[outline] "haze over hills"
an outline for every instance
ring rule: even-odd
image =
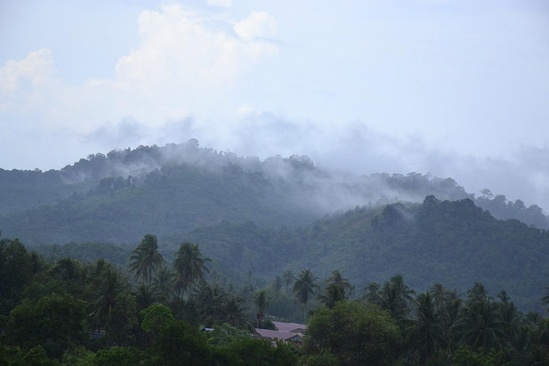
[[[205,254],[212,258],[215,269],[233,281],[242,281],[248,273],[253,273],[261,283],[266,283],[286,269],[298,270],[309,266],[321,279],[337,268],[342,271],[359,287],[364,287],[368,281],[384,281],[395,273],[402,273],[415,289],[426,289],[436,281],[461,289],[469,288],[474,281],[484,281],[492,291],[507,290],[523,308],[537,309],[549,271],[544,260],[549,253],[548,219],[538,206],[525,207],[521,201],[507,202],[504,195],[494,195],[486,188],[479,197],[466,191],[452,179],[414,173],[404,175],[383,173],[361,176],[319,168],[306,156],[274,157],[263,160],[202,148],[195,139],[185,143],[112,151],[105,155],[95,154],[57,171],[0,171],[0,229],[3,237],[20,238],[24,243],[52,256],[52,244],[72,243],[60,252],[78,247],[83,260],[112,254],[122,266],[124,258],[146,233],[159,236],[164,254],[169,258],[179,243],[189,240],[200,243]],[[94,243],[116,243],[111,246]]]
[[[384,173],[362,176],[320,169],[306,156],[272,157],[262,161],[254,157],[242,157],[201,147],[195,139],[184,143],[111,151],[107,155],[95,154],[57,171],[0,171],[0,226],[6,236],[18,237],[32,244],[63,243],[73,241],[108,241],[132,244],[148,231],[161,235],[185,232],[198,227],[218,224],[222,222],[239,223],[251,221],[263,227],[275,228],[282,225],[293,227],[308,224],[326,215],[360,206],[377,206],[395,202],[420,202],[429,194],[443,200],[472,199],[479,206],[489,210],[497,218],[514,218],[539,228],[549,229],[549,221],[538,206],[525,207],[521,201],[507,202],[504,195],[492,195],[488,189],[479,197],[467,192],[450,178],[441,178],[415,173],[405,175]]]

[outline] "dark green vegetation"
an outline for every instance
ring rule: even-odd
[[[262,161],[201,148],[194,139],[185,144],[148,147],[93,155],[59,171],[0,171],[0,229],[1,233],[0,298],[3,356],[27,364],[49,362],[92,364],[126,363],[177,364],[184,362],[170,351],[184,343],[207,364],[237,364],[244,354],[250,356],[249,364],[300,364],[307,365],[356,364],[531,364],[547,362],[546,322],[540,315],[520,313],[530,311],[545,313],[542,303],[548,304],[549,246],[548,219],[537,206],[526,207],[519,199],[513,203],[484,189],[478,199],[451,180],[418,174],[354,176],[322,171],[306,157],[272,158]],[[251,324],[272,329],[271,320],[303,321],[312,314],[310,336],[301,350],[282,348],[279,355],[269,345],[249,338],[245,330]],[[370,327],[384,337],[383,345],[371,341]],[[199,325],[215,327],[214,335],[197,333]],[[225,323],[233,327],[217,332]],[[153,304],[161,304],[166,308],[149,308]],[[362,342],[354,345],[348,338]],[[357,330],[346,325],[360,325]]]
[[[6,237],[17,237],[29,244],[62,244],[70,242],[93,242],[134,243],[147,233],[153,232],[160,236],[183,233],[196,228],[220,224],[224,221],[236,224],[251,221],[263,228],[295,227],[309,225],[315,220],[339,210],[345,211],[356,206],[378,206],[399,201],[421,202],[425,196],[433,195],[442,200],[472,199],[478,205],[491,211],[496,218],[514,218],[539,228],[549,229],[549,221],[538,206],[525,207],[522,201],[508,202],[503,195],[493,195],[487,188],[478,199],[466,191],[450,178],[443,179],[416,173],[405,175],[374,174],[369,176],[358,176],[322,170],[305,156],[273,157],[261,162],[258,158],[243,157],[199,147],[195,139],[178,145],[143,147],[92,155],[60,170],[40,171],[0,171],[0,228]]]
[[[1,239],[0,245],[0,365],[321,365],[546,365],[549,361],[549,320],[534,312],[520,312],[504,290],[494,299],[481,283],[476,283],[462,296],[438,283],[428,290],[417,294],[400,275],[394,275],[383,283],[370,282],[363,291],[357,291],[339,270],[334,271],[321,282],[309,268],[295,274],[289,271],[278,274],[273,283],[263,287],[255,287],[251,282],[235,286],[214,275],[209,275],[208,258],[203,255],[198,244],[181,243],[170,264],[158,251],[156,237],[148,233],[133,250],[130,267],[118,267],[103,259],[85,263],[66,257],[50,263],[17,240]],[[309,324],[302,344],[271,342],[254,336],[254,326],[272,328],[272,320],[300,321]],[[540,301],[549,306],[549,292]],[[182,277],[185,281],[184,292],[180,286]]]
[[[179,243],[186,241],[201,243],[202,252],[212,260],[210,267],[218,274],[234,283],[253,282],[261,286],[271,281],[286,270],[291,270],[296,274],[305,266],[321,277],[327,277],[336,267],[344,270],[352,285],[360,288],[373,281],[380,282],[396,273],[401,273],[415,289],[424,291],[437,281],[445,283],[449,287],[463,292],[473,283],[481,280],[493,293],[505,288],[521,309],[540,311],[539,299],[543,294],[549,275],[549,232],[533,228],[514,220],[497,220],[467,199],[459,201],[440,201],[429,195],[422,204],[394,204],[379,208],[362,207],[322,219],[309,226],[295,229],[283,228],[277,230],[262,228],[252,223],[238,225],[226,223],[194,230],[187,234],[167,236],[159,239],[158,250],[171,261]],[[113,258],[114,263],[125,266],[132,250],[130,246],[121,247],[105,244],[69,244],[34,247],[48,259],[57,259],[66,256],[87,261],[102,258]]]
[[[536,205],[526,208],[522,202],[507,202],[504,196],[483,190],[477,199],[451,180],[411,173],[405,176],[380,174],[360,177],[327,172],[317,168],[307,157],[273,158],[262,161],[198,147],[198,143],[192,140],[184,144],[146,147],[93,155],[59,171],[39,172],[2,171],[0,175],[1,195],[0,228],[4,237],[17,237],[49,259],[68,257],[87,261],[105,258],[117,265],[126,266],[134,246],[146,233],[154,233],[159,237],[158,250],[167,258],[171,258],[180,242],[201,242],[203,253],[212,260],[211,269],[236,284],[251,280],[262,286],[286,270],[298,271],[305,266],[318,275],[326,278],[334,268],[343,269],[353,285],[359,287],[371,281],[381,281],[395,273],[402,273],[413,287],[424,291],[438,280],[462,292],[475,281],[482,281],[492,292],[505,288],[523,310],[540,310],[539,301],[549,277],[547,261],[548,236],[545,230],[547,219]],[[488,207],[498,217],[516,217],[528,223],[538,225],[536,229],[513,219],[502,221],[476,206]],[[144,269],[144,282],[150,282],[150,274]]]

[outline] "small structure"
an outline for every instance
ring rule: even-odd
[[[303,337],[305,333],[306,329],[306,325],[294,323],[276,322],[272,322],[275,326],[277,330],[273,330],[256,328],[255,329],[256,334],[261,338],[270,340],[274,342],[279,341],[285,342],[289,342],[300,347],[303,342]]]

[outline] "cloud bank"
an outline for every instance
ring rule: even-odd
[[[549,210],[549,148],[547,116],[548,54],[546,24],[548,9],[491,2],[473,8],[444,1],[364,2],[354,8],[343,8],[338,4],[321,1],[315,9],[301,2],[261,9],[228,0],[207,0],[207,11],[171,3],[140,11],[137,20],[137,42],[112,65],[112,77],[84,77],[82,82],[71,83],[63,78],[54,50],[46,45],[0,65],[0,125],[4,136],[0,158],[1,169],[60,168],[90,154],[140,145],[163,144],[197,138],[203,146],[263,158],[279,154],[285,157],[294,154],[310,156],[318,165],[365,174],[379,172],[397,173],[418,172],[453,178],[473,194],[486,187],[513,200],[518,198]]]

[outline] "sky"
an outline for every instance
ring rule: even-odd
[[[545,0],[398,0],[285,1],[213,0],[168,1],[144,0],[97,1],[93,0],[2,0],[0,4],[0,169],[59,169],[89,155],[145,145],[179,143],[194,138],[203,146],[244,156],[307,155],[320,167],[353,172],[357,174],[415,172],[453,179],[472,194],[486,188],[513,201],[521,198],[527,205],[538,204],[549,214],[549,3]]]

